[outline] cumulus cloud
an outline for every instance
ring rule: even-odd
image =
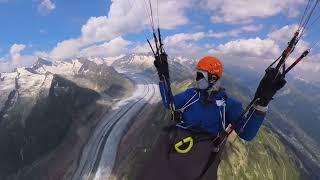
[[[13,44],[10,49],[10,55],[12,56],[19,55],[21,51],[25,49],[26,47],[26,45],[22,44]]]
[[[238,1],[230,0],[203,0],[201,3],[202,7],[213,13],[211,17],[211,21],[217,23],[225,22],[228,23],[245,23],[252,22],[254,18],[262,18],[266,17],[273,16],[280,13],[285,13],[287,16],[292,17],[299,15],[299,7],[306,2],[303,0],[269,0],[265,1],[257,0],[236,0]]]
[[[169,36],[164,39],[164,42],[166,49],[170,54],[187,56],[194,57],[199,56],[205,53],[206,50],[207,49],[196,43],[200,40],[209,37],[214,33],[210,32],[197,32],[193,33],[180,33]]]
[[[37,58],[33,55],[23,55],[22,52],[27,46],[23,44],[13,44],[10,49],[10,61],[13,66],[16,67],[28,66],[35,62]]]
[[[137,43],[135,47],[131,50],[133,53],[150,53],[151,51],[150,47],[148,43],[140,44],[142,43]]]
[[[197,41],[204,38],[208,36],[209,35],[204,32],[198,32],[194,33],[181,33],[175,34],[171,36],[166,37],[164,41],[165,44],[172,45],[176,45],[183,41],[189,41],[187,40]]]
[[[254,38],[233,40],[228,42],[224,44],[221,44],[217,47],[210,50],[210,53],[217,54],[222,54],[226,55],[227,54],[233,56],[254,57],[258,58],[271,59],[276,57],[280,55],[283,49],[287,46],[287,42],[292,38],[295,32],[298,28],[298,25],[292,24],[294,25],[287,25],[273,31],[268,34],[266,39],[262,39],[258,37]],[[291,57],[296,57],[309,48],[310,45],[306,41],[300,40],[296,47],[294,52]],[[256,29],[250,26],[247,30],[254,30]],[[287,59],[289,62],[295,60],[292,58]],[[244,29],[246,28],[241,28]]]
[[[118,37],[108,42],[103,43],[98,45],[94,45],[84,49],[80,51],[80,56],[89,57],[109,57],[118,56],[124,52],[128,51],[126,47],[132,43],[128,41],[123,39],[122,37]]]
[[[80,48],[86,44],[82,43],[82,40],[80,39],[71,39],[60,42],[56,45],[50,53],[50,57],[51,57],[55,59],[64,59],[76,56],[80,51]]]
[[[175,45],[181,43],[179,42],[188,41],[198,41],[205,38],[215,38],[232,37],[236,37],[240,35],[241,33],[246,32],[252,32],[260,30],[263,26],[261,25],[258,26],[254,25],[250,25],[246,26],[243,26],[243,27],[228,31],[220,32],[215,32],[211,30],[207,32],[184,33],[181,33],[175,34],[171,36],[166,37],[164,41],[166,43],[164,44]]]
[[[9,52],[9,54],[4,57],[0,58],[0,67],[1,65],[0,71],[9,71],[13,69],[13,68],[20,67],[29,66],[35,62],[37,58],[36,55],[25,55],[21,52],[27,48],[27,46],[23,44],[13,44],[10,49]]]
[[[14,64],[18,64],[21,60],[21,51],[23,51],[26,47],[26,45],[22,44],[13,44],[10,49],[10,54],[11,60],[13,63]]]
[[[149,26],[150,21],[149,12],[146,12],[146,7],[148,11],[148,9],[144,1],[134,1],[134,4],[130,4],[128,0],[120,0],[116,1],[113,1],[111,5],[107,16],[91,17],[87,22],[82,28],[82,39],[85,41],[96,41],[109,40],[124,34],[133,32],[137,32]],[[171,29],[181,25],[184,25],[190,21],[188,19],[185,15],[185,10],[191,6],[191,0],[182,1],[176,0],[165,0],[159,1],[158,8],[162,10],[159,12],[159,16],[161,28],[167,29]],[[151,0],[152,4],[155,5],[157,4],[157,0]],[[154,14],[156,24],[158,18],[156,14]],[[156,8],[152,10],[156,13]]]
[[[168,54],[174,55],[178,55],[191,56],[191,57],[196,56],[204,52],[205,50],[201,46],[196,43],[198,41],[204,38],[207,38],[209,33],[203,32],[196,32],[194,33],[180,33],[176,34],[166,37],[163,41],[165,46],[165,50],[166,50]],[[151,49],[148,43],[140,44],[139,42],[132,50],[133,52],[138,53],[150,53]],[[151,40],[153,48],[155,49],[154,45],[153,40]]]
[[[56,7],[55,3],[50,0],[41,0],[38,6],[38,11],[43,14],[47,14],[53,11]]]
[[[252,32],[260,30],[264,26],[260,25],[247,25],[249,26],[244,26],[239,28],[228,31],[220,32],[215,32],[211,30],[207,32],[182,33],[175,34],[167,37],[164,39],[164,43],[166,47],[167,50],[172,53],[179,54],[189,55],[194,56],[201,55],[207,52],[207,50],[213,47],[213,45],[211,44],[199,45],[198,46],[197,41],[208,38],[213,38],[234,37],[238,37],[241,33],[246,32]],[[147,51],[143,49],[145,48],[150,49],[150,48],[148,44],[143,44],[145,45],[140,45],[136,48],[133,50],[141,52],[145,52]],[[147,52],[151,52],[148,49]]]
[[[102,43],[110,41],[120,36],[130,33],[139,32],[146,28],[149,28],[149,17],[146,11],[146,6],[144,1],[137,1],[120,0],[116,1],[112,1],[109,12],[108,12],[107,16],[91,17],[82,28],[80,37],[66,40],[57,44],[50,54],[54,58],[65,58],[72,57],[80,53],[85,48],[92,45],[92,48],[97,48],[97,43]],[[183,1],[177,0],[165,0],[159,1],[158,8],[160,9],[159,14],[160,24],[163,29],[171,29],[189,23],[189,21],[185,14],[186,9],[190,7],[192,0],[187,0]],[[151,0],[154,5],[158,4],[156,0]],[[157,25],[157,13],[155,13],[155,22]],[[157,12],[154,6],[153,12]]]
[[[269,33],[265,39],[258,38],[243,39],[233,40],[228,42],[224,44],[219,45],[210,49],[209,53],[215,56],[220,56],[225,60],[230,60],[230,62],[236,65],[246,65],[250,64],[255,67],[266,68],[270,63],[280,56],[282,52],[298,27],[297,25],[288,25],[273,31]],[[316,79],[319,73],[320,69],[320,53],[311,52],[309,56],[304,59],[290,73],[296,75],[307,76],[312,79]],[[311,46],[307,41],[300,40],[295,49],[295,50],[287,60],[287,65],[292,63],[306,50]],[[237,62],[233,61],[236,56]]]
[[[225,44],[220,45],[215,49],[210,51],[210,53],[227,54],[225,55],[236,56],[250,57],[269,58],[273,58],[280,54],[280,49],[278,45],[272,40],[268,39],[261,39],[257,37],[258,38],[250,39],[241,39],[228,42]]]
[[[294,34],[297,30],[299,26],[295,24],[291,25],[287,25],[270,33],[267,35],[268,39],[270,39],[274,41],[278,44],[283,47],[287,46],[287,44],[293,36]],[[296,46],[293,56],[298,56],[303,52],[309,48],[310,44],[307,42],[301,39]]]
[[[255,32],[260,31],[263,27],[263,25],[262,24],[256,25],[250,24],[252,25],[246,25],[241,27],[241,30],[248,32]]]
[[[273,40],[278,42],[285,43],[289,41],[293,36],[296,31],[297,31],[298,27],[298,25],[294,24],[292,25],[287,25],[268,34],[267,37]]]

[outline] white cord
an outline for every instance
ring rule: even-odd
[[[186,108],[190,106],[198,101],[199,101],[200,97],[200,93],[198,92],[196,92],[191,98],[191,100],[190,98],[186,104],[185,102],[185,104],[182,108],[178,109],[182,112],[184,112]],[[198,93],[198,98],[192,102],[190,104],[190,102]]]
[[[224,130],[226,129],[226,125],[225,127],[226,124],[225,121],[226,123],[225,118],[225,113],[226,115],[225,109],[226,105],[224,100],[223,99],[223,104],[221,106],[217,106],[219,107],[219,111],[221,119],[221,122]],[[222,115],[221,108],[220,107],[223,106],[223,113]]]
[[[246,126],[249,121],[256,110],[257,109],[253,109],[252,113],[250,114],[249,119],[248,117],[245,123],[241,129],[243,130]]]

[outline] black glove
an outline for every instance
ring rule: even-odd
[[[164,78],[167,80],[169,80],[169,71],[167,58],[167,54],[163,53],[158,56],[155,56],[155,59],[154,64],[157,70],[159,77],[160,80],[164,80]]]
[[[279,89],[280,90],[286,84],[286,80],[285,80],[283,75],[277,70],[274,68],[270,68],[266,70],[266,73],[263,78],[260,82],[255,94],[255,99],[258,98],[260,98],[261,99],[257,101],[257,104],[263,106],[267,106],[272,99],[273,97]]]

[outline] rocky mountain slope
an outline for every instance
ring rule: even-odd
[[[131,82],[122,75],[118,73],[111,67],[104,63],[98,64],[94,61],[86,59],[76,59],[65,62],[51,62],[40,58],[32,67],[22,68],[15,69],[13,72],[0,74],[0,146],[5,148],[0,148],[0,179],[3,179],[10,174],[14,174],[19,170],[32,164],[45,156],[51,151],[59,146],[70,133],[70,130],[76,128],[75,125],[83,130],[92,126],[93,117],[99,116],[99,114],[104,113],[115,100],[129,93],[132,89]],[[77,133],[77,129],[73,133]]]

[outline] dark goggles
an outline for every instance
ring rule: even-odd
[[[197,82],[198,81],[204,78],[208,80],[209,83],[211,83],[215,82],[219,79],[217,75],[208,73],[208,79],[204,76],[206,76],[203,72],[199,71],[197,71],[196,78]]]

